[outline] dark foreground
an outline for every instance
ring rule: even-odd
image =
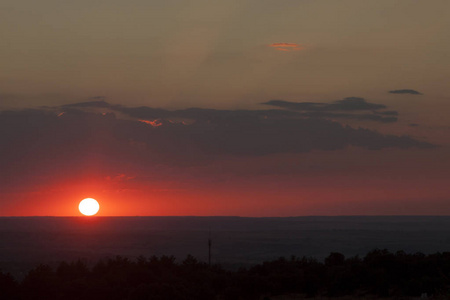
[[[217,263],[227,269],[237,270],[241,266],[247,267],[284,256],[313,257],[322,260],[329,255],[330,251],[340,252],[349,257],[357,255],[363,256],[374,248],[387,249],[392,252],[403,250],[408,253],[421,252],[427,254],[450,250],[450,217],[422,216],[343,216],[337,217],[244,218],[240,217],[47,217],[0,217],[0,269],[21,280],[30,269],[41,263],[48,264],[54,267],[62,261],[73,261],[80,259],[88,262],[90,266],[101,259],[118,255],[134,260],[141,255],[148,256],[174,255],[179,262],[189,254],[203,261],[208,261],[208,238],[212,240],[212,262]]]
[[[136,260],[118,257],[98,261],[92,268],[82,261],[62,262],[55,268],[45,265],[40,265],[30,270],[22,280],[18,282],[11,274],[0,273],[0,299],[143,299],[162,300],[187,299],[191,300],[214,299],[279,299],[279,295],[295,294],[307,297],[383,297],[402,298],[419,297],[425,293],[429,296],[438,297],[448,295],[450,291],[450,252],[425,255],[421,253],[410,254],[400,251],[393,253],[386,250],[373,250],[361,258],[357,257],[345,258],[341,253],[332,253],[322,262],[312,258],[282,258],[235,271],[225,270],[219,265],[209,265],[189,256],[181,262],[176,262],[175,257],[167,256],[145,258],[141,257]]]

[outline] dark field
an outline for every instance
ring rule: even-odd
[[[69,261],[80,259],[88,263],[96,261],[101,258],[120,255],[135,259],[138,255],[149,256],[173,255],[180,261],[190,254],[202,261],[207,261],[208,253],[208,236],[212,238],[212,263],[219,263],[226,268],[235,269],[240,266],[247,266],[283,256],[314,257],[321,260],[333,252],[343,253],[346,257],[358,255],[362,256],[376,248],[389,250],[393,252],[400,250],[410,253],[420,252],[427,253],[445,252],[450,250],[450,217],[356,217],[306,217],[272,218],[208,217],[22,217],[0,217],[0,269],[9,272],[19,278],[30,268],[40,263],[56,264],[62,260]]]

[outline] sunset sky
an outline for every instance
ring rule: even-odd
[[[226,215],[249,216],[359,215],[450,215],[450,209],[450,0],[413,1],[405,0],[236,0],[219,1],[203,0],[55,1],[3,0],[0,7],[0,216],[79,216],[78,203],[89,196],[101,202],[100,216],[119,215]]]

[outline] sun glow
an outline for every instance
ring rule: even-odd
[[[95,199],[91,198],[85,198],[87,199],[83,199],[79,204],[79,210],[83,215],[90,216],[94,215],[98,212],[100,207],[98,202]]]

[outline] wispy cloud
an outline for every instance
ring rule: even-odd
[[[344,119],[363,120],[376,121],[386,123],[395,122],[397,121],[398,111],[387,111],[385,105],[381,104],[367,102],[364,98],[356,97],[348,97],[341,100],[334,101],[330,103],[302,102],[293,102],[281,100],[271,100],[262,104],[273,106],[293,111],[301,112],[302,115],[308,117],[335,119]]]
[[[125,174],[118,174],[111,176],[107,176],[106,175],[105,180],[110,181],[119,182],[131,180],[135,178],[135,176],[129,176]]]
[[[411,89],[401,89],[399,90],[393,90],[389,91],[389,93],[394,94],[408,94],[417,95],[421,95],[423,94],[415,90]]]
[[[161,121],[161,120],[156,119],[152,121],[150,120],[145,120],[141,119],[137,121],[142,122],[150,125],[154,127],[158,127],[164,124]]]
[[[306,48],[302,45],[295,43],[273,43],[267,46],[277,49],[276,50],[288,52],[293,51],[299,51],[304,49]]]
[[[315,111],[351,111],[372,110],[383,109],[387,107],[383,104],[379,104],[366,102],[364,98],[356,97],[348,97],[341,100],[338,100],[331,103],[300,102],[293,102],[281,100],[273,100],[263,103],[263,104],[285,108],[294,110]]]

